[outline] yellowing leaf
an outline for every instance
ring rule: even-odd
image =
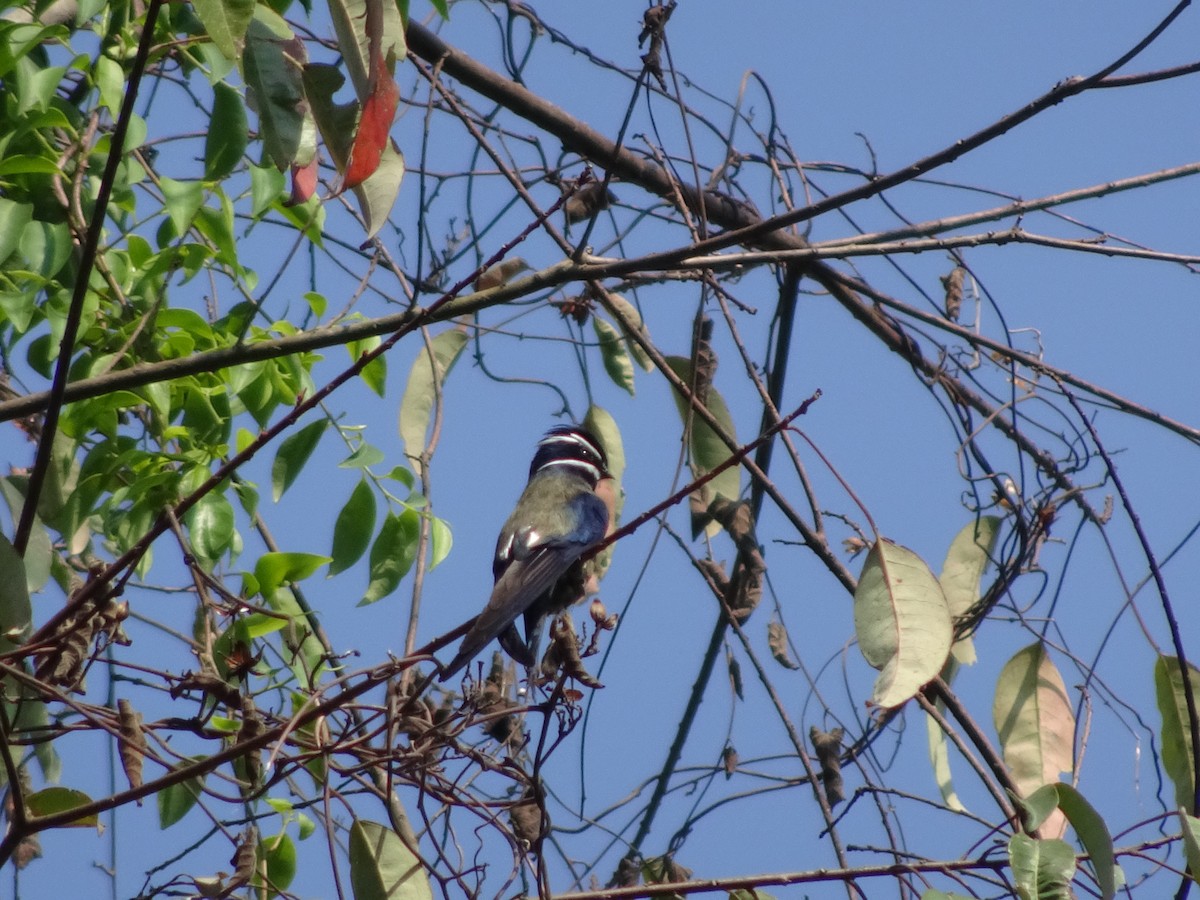
[[[871,701],[875,705],[889,709],[903,704],[939,673],[947,658],[952,640],[952,630],[949,609],[940,585],[926,564],[913,551],[881,538],[872,547],[865,562],[854,599],[855,629],[861,651],[869,664],[879,670]]]
[[[1041,786],[1057,782],[1060,774],[1072,770],[1074,718],[1069,696],[1061,676],[1040,641],[1021,650],[1007,662],[998,678],[993,707],[994,722],[1012,779],[1022,796],[1029,796]],[[1046,821],[1044,833],[1059,836],[1065,827],[1065,819],[1058,812]]]
[[[467,333],[453,328],[434,336],[427,347],[419,353],[412,366],[404,390],[400,406],[399,431],[406,453],[414,462],[414,467],[419,471],[434,403],[442,388],[444,381],[468,341]]]

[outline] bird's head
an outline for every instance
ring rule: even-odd
[[[589,430],[573,425],[562,425],[551,428],[539,442],[530,469],[531,479],[539,472],[550,467],[566,467],[578,474],[594,489],[601,480],[610,478],[607,457],[601,442]]]

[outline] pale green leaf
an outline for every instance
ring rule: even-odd
[[[693,413],[690,405],[676,392],[671,393],[684,424],[691,424],[687,439],[693,475],[697,477],[707,473],[728,459],[733,453],[707,423]],[[736,501],[740,492],[740,468],[732,465],[702,487],[695,498],[695,505],[705,510],[719,497]],[[724,400],[715,387],[709,387],[706,405],[710,413],[725,432],[736,441],[736,436],[732,417]],[[667,364],[684,383],[692,385],[692,361],[683,357],[666,357]],[[709,535],[721,531],[718,522],[708,522]]]
[[[648,372],[653,370],[653,362],[638,342],[633,339],[630,332],[635,332],[646,340],[650,341],[650,336],[644,324],[640,313],[636,307],[621,295],[609,292],[607,296],[608,302],[619,311],[630,325],[631,329],[626,329],[623,323],[617,322],[621,326],[624,339],[630,353],[639,366]]]
[[[430,521],[431,531],[431,557],[430,570],[435,568],[446,559],[451,550],[453,542],[452,532],[447,522],[439,517],[432,517]]]
[[[349,845],[350,879],[355,900],[432,900],[433,894],[428,878],[419,860],[393,831],[377,823],[359,819],[351,826]]]
[[[965,808],[954,788],[949,756],[949,743],[945,733],[933,716],[925,715],[928,747],[932,768],[940,793],[947,808],[961,813]],[[945,706],[941,701],[937,701],[936,706],[944,712]]]
[[[420,467],[420,458],[425,449],[426,437],[431,421],[435,400],[442,389],[445,381],[467,343],[467,333],[453,328],[434,336],[413,362],[400,404],[399,431],[407,456],[414,461],[414,467]]]
[[[361,183],[351,189],[358,202],[363,219],[366,238],[370,240],[375,236],[387,221],[400,189],[406,170],[405,159],[395,141],[390,139],[383,148],[378,166],[372,174]]]
[[[622,388],[632,395],[635,393],[633,362],[616,328],[606,320],[594,314],[591,319],[598,340],[601,356],[606,372],[616,385]]]
[[[1176,807],[1193,810],[1195,786],[1192,737],[1183,680],[1183,672],[1178,657],[1162,655],[1156,661],[1154,675],[1157,703],[1162,720],[1161,739],[1163,766],[1175,788]],[[1188,662],[1188,676],[1196,702],[1200,705],[1200,670]]]
[[[1200,876],[1200,820],[1187,814],[1186,810],[1181,807],[1177,811],[1181,825],[1184,850],[1189,873],[1194,881]]]
[[[952,541],[942,568],[940,580],[953,620],[965,615],[980,599],[980,583],[991,556],[1002,520],[994,516],[983,516],[965,525]],[[966,637],[954,643],[951,652],[960,664],[971,665],[977,660],[972,638]]]
[[[879,670],[871,701],[875,705],[889,709],[903,704],[939,673],[947,658],[952,640],[952,629],[948,606],[940,585],[926,564],[913,551],[881,538],[872,547],[865,562],[854,597],[854,621],[859,647],[868,663]]]

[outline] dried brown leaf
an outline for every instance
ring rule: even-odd
[[[786,668],[794,670],[799,669],[799,665],[790,657],[787,630],[783,623],[777,620],[773,620],[768,625],[768,646],[774,658]]]

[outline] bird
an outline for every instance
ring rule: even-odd
[[[455,657],[443,669],[439,680],[445,681],[466,665],[495,638],[513,659],[530,669],[536,662],[537,647],[545,617],[559,613],[584,597],[586,576],[581,558],[588,549],[605,537],[610,523],[610,506],[596,491],[610,476],[605,448],[591,431],[576,425],[561,425],[550,429],[540,440],[530,466],[528,483],[499,534],[493,563],[494,587],[488,602],[464,638]],[[524,616],[524,639],[517,630],[516,620]]]

